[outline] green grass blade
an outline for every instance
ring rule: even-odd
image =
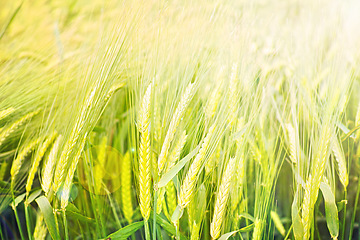
[[[332,238],[336,238],[339,234],[339,225],[338,212],[335,200],[335,197],[330,187],[327,183],[323,182],[320,184],[320,188],[324,197],[325,205],[326,220],[329,231],[332,237]]]
[[[37,203],[42,213],[43,213],[45,222],[51,236],[54,240],[60,239],[59,233],[57,227],[53,210],[47,198],[43,196],[41,196],[35,200]]]
[[[144,221],[139,221],[141,222],[136,222],[129,225],[120,229],[117,231],[107,236],[105,239],[109,239],[116,240],[114,239],[121,240],[125,240],[137,231],[144,225]]]
[[[157,224],[161,226],[164,230],[174,236],[176,236],[176,228],[166,220],[161,217],[162,216],[156,215],[156,220]],[[180,235],[181,240],[187,240],[187,239],[184,235]]]
[[[181,160],[172,168],[166,173],[162,176],[157,185],[158,189],[159,188],[166,186],[169,181],[173,179],[176,175],[185,165],[198,151],[200,147],[201,146],[198,146],[185,157]]]

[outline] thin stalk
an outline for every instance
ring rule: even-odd
[[[66,213],[65,209],[62,210],[63,214],[63,218],[65,233],[65,239],[68,240],[69,240],[68,229],[67,224]]]
[[[56,228],[58,236],[60,236],[59,224],[57,210],[58,212],[57,206],[59,205],[58,200],[59,199],[55,198],[54,203],[55,214],[54,215],[56,226]]]
[[[23,233],[20,222],[17,211],[15,204],[14,186],[13,182],[11,182],[11,183],[11,189],[13,201],[12,207],[14,212],[15,216],[19,231],[21,238],[23,240],[25,239]]]
[[[79,228],[82,238],[82,239],[86,239],[86,236],[82,227],[79,220],[77,220],[77,221]]]
[[[288,232],[284,238],[284,240],[290,239],[289,238],[289,237],[292,231],[293,225],[292,223],[288,231]]]
[[[93,213],[94,211],[94,216],[96,223],[96,227],[97,237],[100,237],[101,239],[102,232],[101,234],[101,230],[99,226],[101,226],[101,223],[99,223],[98,213],[96,209],[96,204],[93,202],[95,201],[92,193],[90,193],[90,199],[92,207]]]
[[[113,212],[116,223],[120,229],[122,227],[120,221],[119,217],[117,213],[116,208],[113,201],[111,196],[109,192],[106,189],[109,201],[110,204]]]
[[[91,211],[87,200],[88,198],[86,194],[85,196],[85,190],[83,190],[85,198],[81,198],[82,209],[86,211],[84,212],[90,213]],[[94,231],[90,231],[89,224],[86,222],[85,226],[86,228],[85,236],[89,236],[90,239],[90,233]],[[86,237],[83,239],[87,239]]]
[[[2,231],[2,224],[0,221],[0,235],[1,239],[5,239]]]
[[[210,216],[209,212],[206,212],[205,215],[205,220],[204,231],[204,235],[206,240],[210,240],[210,228],[209,230],[210,222]],[[199,234],[201,234],[200,232]]]
[[[356,215],[357,207],[360,191],[360,178],[358,181],[358,186],[355,199],[354,208],[352,217],[351,222],[349,234],[349,239],[352,239],[353,231],[355,220]],[[359,235],[360,237],[360,234]]]
[[[147,240],[151,240],[150,233],[149,229],[148,220],[144,220],[145,234],[145,239]]]
[[[99,218],[100,216],[101,232],[102,236],[100,237],[102,237],[106,236],[106,232],[104,220],[103,215],[102,213],[98,212]],[[97,208],[96,206],[96,211],[100,211],[101,208],[102,210],[102,206],[99,201],[99,197],[97,195],[95,198],[96,204]]]
[[[179,226],[178,222],[175,223],[176,235],[176,239],[179,240],[180,240],[180,237]]]
[[[54,205],[53,207],[53,211],[55,209],[54,215],[56,227],[56,231],[58,236],[60,236],[59,223],[58,225],[57,214],[57,204],[58,206],[57,198],[55,198],[54,202],[53,199],[55,197],[56,193],[55,194],[52,188],[50,188],[50,190],[47,196],[47,198],[50,204],[52,201]]]
[[[154,240],[158,239],[156,237],[156,212],[157,204],[158,192],[159,191],[155,190],[154,197],[154,203],[153,218],[153,240]]]
[[[310,239],[314,239],[315,231],[316,233],[316,235],[318,239],[322,239],[321,238],[317,223],[317,218],[319,210],[319,206],[318,203],[315,207],[315,214],[313,216],[312,224],[313,228],[312,232],[311,230],[312,236],[311,234],[312,238]]]
[[[22,240],[25,240],[23,232],[21,228],[21,226],[17,211],[15,206],[13,206],[13,208],[15,216],[19,231],[20,235]]]
[[[15,18],[22,6],[23,2],[22,0],[19,5],[15,10],[8,21],[5,25],[3,29],[0,34],[0,39],[2,38],[9,27]]]
[[[312,218],[311,225],[312,226],[310,230],[311,234],[311,238],[309,239],[314,239],[315,235],[315,230],[317,234],[317,238],[319,236],[319,232],[318,231],[316,223],[315,225],[316,214],[314,214]]]
[[[33,238],[31,231],[31,224],[29,214],[28,207],[29,209],[28,203],[27,205],[26,200],[24,204],[25,210],[26,226],[27,227],[28,237],[29,240],[32,240]]]
[[[344,240],[345,231],[346,217],[346,205],[347,205],[345,201],[343,212],[343,218],[342,227],[341,236],[341,240]],[[345,187],[344,194],[344,199],[346,202],[347,198],[347,191]]]
[[[89,149],[90,149],[89,144],[87,141],[86,146],[87,144],[86,157],[86,165],[90,166],[87,172],[88,173],[87,176],[88,179],[91,179],[91,185],[90,183],[88,184],[90,200],[92,209],[93,211],[96,224],[96,230],[97,238],[101,238],[101,231],[99,225],[99,219],[97,215],[98,215],[96,204],[93,202],[95,201],[93,196],[94,188],[93,189],[94,184],[93,180],[94,180],[93,176],[92,165],[93,163],[91,159]]]

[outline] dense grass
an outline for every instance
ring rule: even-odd
[[[18,1],[4,0],[0,8],[0,214],[2,239],[246,239],[360,239],[358,203],[360,190],[360,130],[359,20],[356,10],[360,6],[354,1],[222,1]]]

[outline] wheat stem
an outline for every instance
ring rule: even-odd
[[[221,231],[221,227],[224,219],[227,202],[229,197],[230,187],[231,182],[233,175],[234,172],[235,158],[231,158],[228,163],[222,178],[221,183],[219,187],[215,202],[213,218],[211,223],[210,230],[211,235],[213,239],[217,239],[220,235]]]
[[[184,95],[183,95],[175,112],[170,123],[165,139],[162,146],[160,154],[158,158],[158,171],[160,175],[161,173],[164,168],[168,154],[169,148],[172,141],[174,137],[177,127],[180,122],[185,111],[192,98],[193,94],[194,84],[190,83],[186,89]]]
[[[210,145],[210,141],[213,134],[215,130],[215,124],[213,124],[208,131],[208,132],[202,144],[198,154],[196,156],[187,173],[184,181],[180,189],[179,200],[179,205],[181,209],[183,209],[189,204],[194,193],[196,183],[197,179],[199,173],[204,159],[207,151]]]
[[[27,195],[28,195],[31,189],[35,175],[38,169],[38,167],[46,151],[50,145],[54,140],[58,134],[55,132],[51,135],[44,141],[39,150],[36,154],[29,172],[29,175],[27,179],[26,187],[26,191]]]

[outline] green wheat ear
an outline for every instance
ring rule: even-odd
[[[151,94],[152,84],[150,84],[147,89],[143,98],[138,120],[140,135],[139,158],[139,188],[140,192],[139,196],[140,202],[140,211],[144,219],[148,220],[150,216],[151,206],[151,180],[150,167],[151,163],[150,148],[149,127],[150,115]]]
[[[54,132],[53,134],[46,138],[46,140],[42,143],[35,156],[32,163],[27,180],[26,185],[26,191],[27,195],[28,195],[32,187],[33,181],[36,173],[40,164],[40,162],[42,159],[45,153],[54,140],[57,136],[57,132]]]
[[[11,107],[8,108],[0,111],[0,120],[4,119],[5,118],[11,114],[15,111],[15,108]]]
[[[126,220],[130,223],[132,222],[133,211],[132,194],[131,195],[132,189],[132,160],[129,152],[126,152],[122,159],[121,170],[122,168],[121,175],[121,196],[123,213]]]
[[[234,170],[235,164],[236,163],[235,158],[231,158],[228,163],[222,177],[221,181],[217,194],[215,202],[214,211],[210,229],[210,233],[213,239],[215,239],[219,238],[221,232],[221,228],[224,220],[227,207],[228,197],[229,199],[230,188],[231,182],[234,174]]]
[[[19,152],[17,156],[14,160],[10,171],[11,177],[11,181],[12,189],[14,189],[15,179],[18,174],[23,163],[28,154],[30,154],[30,152],[34,150],[35,147],[39,144],[41,140],[40,138],[36,138],[36,139],[32,141],[23,147],[23,149]]]
[[[1,146],[5,139],[12,133],[16,130],[22,125],[28,121],[40,112],[40,110],[38,110],[28,113],[19,119],[14,122],[8,127],[4,129],[0,132],[0,146]]]

